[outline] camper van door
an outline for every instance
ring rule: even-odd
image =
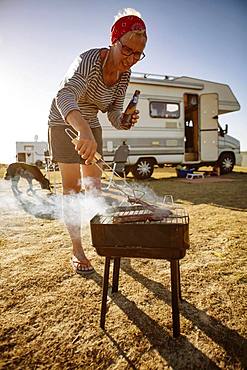
[[[201,161],[216,161],[218,158],[218,94],[214,93],[208,94],[202,94],[200,97],[200,151]]]

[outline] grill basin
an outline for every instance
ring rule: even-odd
[[[141,206],[121,206],[119,207],[110,207],[104,215],[97,215],[90,221],[92,239],[92,243],[98,254],[102,256],[121,257],[137,257],[141,258],[172,259],[180,259],[184,257],[187,249],[189,248],[189,218],[187,212],[181,208],[173,208],[171,214],[162,220],[155,221],[150,218],[150,211]],[[139,216],[139,221],[131,222],[122,222],[121,217],[126,220],[137,219]]]
[[[179,305],[179,299],[181,299],[181,294],[179,260],[185,256],[186,250],[189,246],[189,217],[185,210],[181,208],[175,208],[170,212],[161,213],[167,215],[164,219],[160,220],[160,213],[155,215],[155,212],[150,214],[150,210],[138,205],[139,206],[112,207],[107,210],[106,214],[102,215],[97,215],[90,221],[92,239],[92,243],[98,254],[105,257],[105,263],[102,293],[102,299],[100,325],[104,330],[107,307],[107,299],[109,282],[110,262],[112,257],[114,261],[112,283],[112,293],[118,292],[120,264],[121,257],[132,257],[166,259],[170,261],[171,277],[172,312],[173,328],[173,336],[177,338],[180,334]]]

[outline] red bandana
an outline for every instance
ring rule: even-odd
[[[111,29],[111,38],[112,44],[116,42],[118,40],[126,33],[130,31],[139,30],[146,30],[146,28],[145,24],[142,19],[138,17],[133,15],[128,15],[130,16],[125,16],[118,19],[113,25]]]

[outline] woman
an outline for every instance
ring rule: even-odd
[[[108,118],[112,125],[118,129],[127,129],[121,121],[124,99],[130,76],[130,68],[145,56],[143,52],[147,41],[146,28],[142,19],[134,15],[129,15],[119,18],[113,25],[111,31],[111,47],[107,48],[89,50],[80,55],[72,65],[64,79],[57,94],[52,103],[49,116],[49,142],[53,160],[58,162],[62,177],[63,195],[80,192],[81,186],[80,164],[82,164],[83,179],[86,191],[94,189],[100,190],[101,182],[101,171],[94,165],[90,165],[96,152],[102,153],[102,131],[97,116],[98,111],[107,112]],[[72,264],[76,272],[82,275],[92,273],[94,270],[90,262],[85,255],[81,239],[81,228],[79,222],[76,226],[71,223],[66,215],[68,211],[64,202],[64,218],[72,241],[73,251]],[[65,131],[68,126],[79,136],[79,141],[75,148]],[[138,110],[132,116],[132,126],[138,121]]]

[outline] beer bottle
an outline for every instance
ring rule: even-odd
[[[124,112],[123,115],[121,124],[128,127],[131,127],[131,122],[132,114],[135,112],[137,105],[140,93],[140,91],[138,90],[136,90],[132,98]]]

